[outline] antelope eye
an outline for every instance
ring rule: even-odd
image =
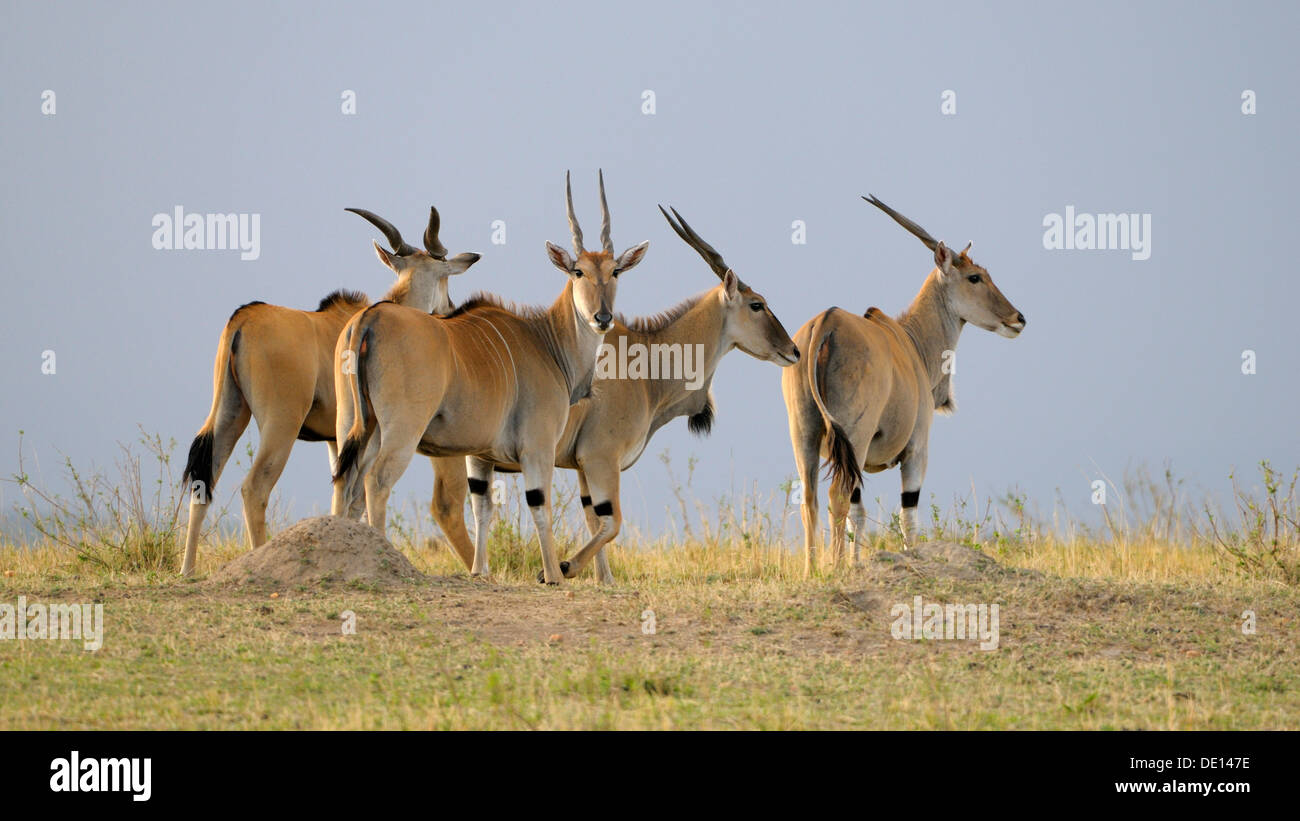
[[[576,268],[571,272],[575,278],[581,278],[583,275],[582,271]]]
[[[979,283],[981,280],[981,276],[978,274],[973,274],[968,277],[968,282],[975,284]]]
[[[764,307],[763,303],[759,302],[752,302],[749,306],[752,311],[757,312],[762,311]]]

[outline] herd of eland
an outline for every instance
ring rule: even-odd
[[[249,546],[265,544],[267,503],[295,441],[327,442],[333,487],[331,514],[361,518],[384,533],[389,495],[416,452],[430,457],[436,474],[431,512],[453,551],[475,577],[489,575],[488,536],[493,510],[493,472],[521,473],[542,556],[538,581],[553,585],[593,567],[599,583],[614,582],[605,549],[621,531],[620,473],[635,464],[657,430],[682,415],[693,433],[708,434],[713,422],[712,378],[723,356],[733,349],[779,366],[801,499],[806,573],[818,567],[818,475],[823,464],[830,476],[828,507],[832,563],[858,562],[858,539],[847,557],[844,528],[866,532],[861,473],[900,467],[903,547],[918,538],[916,511],[927,462],[932,415],[956,409],[949,362],[965,324],[1015,338],[1026,322],[970,255],[970,244],[959,254],[874,196],[866,198],[915,236],[933,253],[934,265],[908,309],[894,318],[872,306],[862,315],[831,307],[807,321],[792,339],[769,305],[675,209],[659,209],[675,233],[702,257],[719,284],[653,317],[625,318],[614,311],[619,278],[644,260],[648,241],[616,254],[602,173],[598,179],[601,219],[600,250],[586,249],[566,174],[566,206],[573,253],[547,241],[546,257],[566,278],[550,307],[522,307],[482,292],[456,308],[449,297],[448,280],[481,259],[475,252],[451,256],[439,238],[440,214],[432,207],[421,250],[405,242],[394,225],[367,210],[348,208],[381,230],[391,250],[374,243],[379,259],[398,279],[378,303],[358,291],[333,291],[310,312],[255,302],[236,308],[220,336],[214,365],[212,409],[191,445],[185,473],[191,509],[181,574],[193,574],[203,522],[218,480],[250,418],[257,420],[259,445],[241,489]],[[555,468],[575,470],[590,539],[565,561],[556,556],[552,534],[552,476]],[[602,371],[598,361],[603,352],[632,347],[664,352],[665,369],[646,375]],[[681,350],[698,351],[693,379],[666,364]],[[472,542],[463,515],[467,495],[475,523]]]

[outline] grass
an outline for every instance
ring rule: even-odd
[[[935,522],[939,534],[975,545],[999,563],[994,571],[959,578],[924,562],[904,571],[870,558],[879,549],[898,549],[885,516],[865,541],[865,566],[803,577],[803,558],[785,546],[795,536],[749,501],[725,500],[706,516],[689,514],[689,471],[676,521],[691,526],[653,541],[628,533],[610,553],[618,584],[602,588],[586,577],[555,591],[532,581],[540,562],[523,513],[508,505],[493,531],[493,579],[473,581],[410,509],[397,522],[395,541],[429,581],[386,592],[363,585],[253,592],[205,584],[201,578],[246,549],[218,527],[200,550],[199,580],[188,581],[120,546],[114,518],[102,543],[93,522],[0,547],[0,602],[100,602],[105,607],[103,648],[87,653],[77,641],[0,641],[0,729],[92,728],[513,729],[1242,729],[1300,728],[1300,590],[1284,571],[1294,552],[1294,499],[1276,482],[1277,509],[1258,497],[1256,510],[1281,510],[1280,527],[1260,534],[1217,518],[1218,536],[1186,526],[1161,503],[1150,516],[1117,512],[1102,534],[1066,527],[1064,536],[1032,521],[1014,496],[997,513],[968,516],[960,505]],[[919,595],[931,602],[999,604],[999,649],[981,652],[973,640],[894,640],[890,607]],[[560,531],[566,554],[580,538],[571,505]],[[169,498],[137,512],[167,522]],[[355,613],[356,634],[343,634],[343,615]],[[51,509],[37,504],[30,509],[48,525]],[[106,560],[85,560],[87,548]]]

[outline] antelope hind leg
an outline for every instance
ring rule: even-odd
[[[601,562],[605,548],[619,533],[621,526],[621,511],[619,503],[619,474],[617,464],[606,464],[599,462],[589,462],[584,465],[584,473],[592,502],[591,515],[598,521],[598,528],[586,544],[567,562],[561,562],[561,569],[567,578],[573,578],[583,571],[592,558],[596,558],[598,580],[604,584],[613,584],[613,578],[606,559],[602,573]]]
[[[242,486],[243,510],[251,548],[260,547],[267,540],[265,518],[270,494],[282,473],[306,414],[298,419],[271,419],[264,427],[259,424],[260,444],[249,471]]]
[[[472,571],[475,557],[475,545],[470,539],[465,523],[464,504],[468,491],[468,474],[463,457],[431,457],[435,478],[431,509],[432,516],[442,531],[450,547],[468,570]]]
[[[248,406],[241,398],[236,407],[219,417],[213,432],[211,475],[211,487],[203,488],[201,497],[195,494],[195,488],[189,488],[190,496],[189,518],[186,536],[186,543],[181,572],[185,576],[192,575],[196,561],[197,547],[208,508],[213,501],[215,486],[239,438],[247,426],[251,414]]]
[[[579,480],[580,500],[589,532],[593,536],[597,533],[600,527],[600,521],[592,509],[593,504],[584,471],[578,470]],[[613,578],[606,551],[604,547],[597,552],[593,568],[593,572],[600,584],[613,584]]]
[[[867,519],[865,507],[862,503],[862,485],[857,485],[850,498],[850,516],[853,526],[853,537],[850,560],[852,566],[859,565],[861,558],[861,546],[866,538]]]

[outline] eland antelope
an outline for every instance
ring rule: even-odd
[[[873,306],[860,316],[832,306],[805,324],[795,335],[795,342],[806,352],[805,367],[783,371],[782,386],[802,499],[806,574],[816,565],[818,461],[825,456],[831,479],[829,506],[832,560],[837,564],[843,562],[846,516],[851,516],[855,535],[851,560],[857,562],[867,517],[861,498],[861,470],[871,473],[901,466],[901,522],[905,544],[916,540],[916,512],[927,463],[929,429],[934,413],[948,414],[955,410],[950,362],[963,326],[968,323],[1013,339],[1025,328],[1025,318],[995,286],[986,269],[970,259],[970,244],[957,256],[942,242],[936,241],[923,229],[873,196],[866,200],[885,212],[933,252],[935,265],[909,307],[895,320]]]
[[[416,451],[435,457],[472,456],[488,465],[495,462],[518,465],[525,479],[526,499],[538,531],[545,583],[560,584],[564,577],[554,552],[551,529],[551,484],[556,451],[571,405],[589,394],[599,346],[614,323],[613,306],[619,276],[641,262],[650,243],[644,242],[616,256],[610,235],[610,218],[601,173],[602,250],[585,251],[566,174],[567,213],[576,257],[548,242],[546,255],[568,278],[560,295],[549,308],[514,308],[493,297],[478,295],[446,317],[436,317],[389,303],[379,303],[354,316],[339,338],[336,354],[337,435],[340,446],[331,510],[336,516],[350,513],[362,481],[369,524],[384,533],[387,498]],[[486,528],[478,528],[472,571],[477,575],[487,574]],[[469,480],[477,522],[487,491],[471,473]],[[341,362],[355,361],[352,374],[342,370]]]
[[[315,312],[253,302],[240,307],[231,315],[220,338],[214,366],[214,396],[210,413],[191,445],[184,476],[191,498],[182,574],[192,574],[202,525],[218,478],[251,417],[257,420],[260,444],[241,489],[244,517],[251,548],[266,542],[265,514],[269,496],[285,465],[295,440],[328,442],[331,470],[337,460],[335,432],[334,350],[339,334],[348,320],[371,302],[364,293],[338,289],[324,298]],[[420,312],[451,312],[447,278],[464,272],[481,257],[476,253],[464,253],[448,259],[447,250],[438,239],[440,216],[432,206],[421,250],[406,243],[393,225],[369,211],[347,208],[382,230],[393,251],[374,243],[378,258],[398,276],[384,298]]]
[[[560,570],[570,579],[582,571],[594,556],[597,579],[606,585],[614,582],[604,548],[618,535],[622,522],[619,492],[620,473],[636,463],[656,431],[676,417],[687,416],[690,431],[707,435],[714,419],[714,405],[709,384],[724,354],[737,348],[755,358],[787,367],[799,361],[799,351],[763,296],[741,281],[720,254],[697,234],[674,209],[673,216],[659,208],[678,235],[704,258],[721,283],[655,317],[626,320],[619,316],[605,338],[602,355],[613,357],[618,350],[644,351],[660,362],[680,361],[697,350],[696,376],[689,383],[682,371],[666,367],[669,375],[640,379],[621,374],[594,380],[590,397],[572,406],[555,452],[555,467],[577,470],[581,505],[592,537],[569,561],[560,562]],[[492,513],[489,491],[493,471],[518,472],[519,464],[470,459],[470,481],[439,463],[434,508],[436,521],[462,560],[470,551],[464,523],[465,490],[472,487],[477,539],[482,544]],[[480,570],[487,572],[486,556]]]

